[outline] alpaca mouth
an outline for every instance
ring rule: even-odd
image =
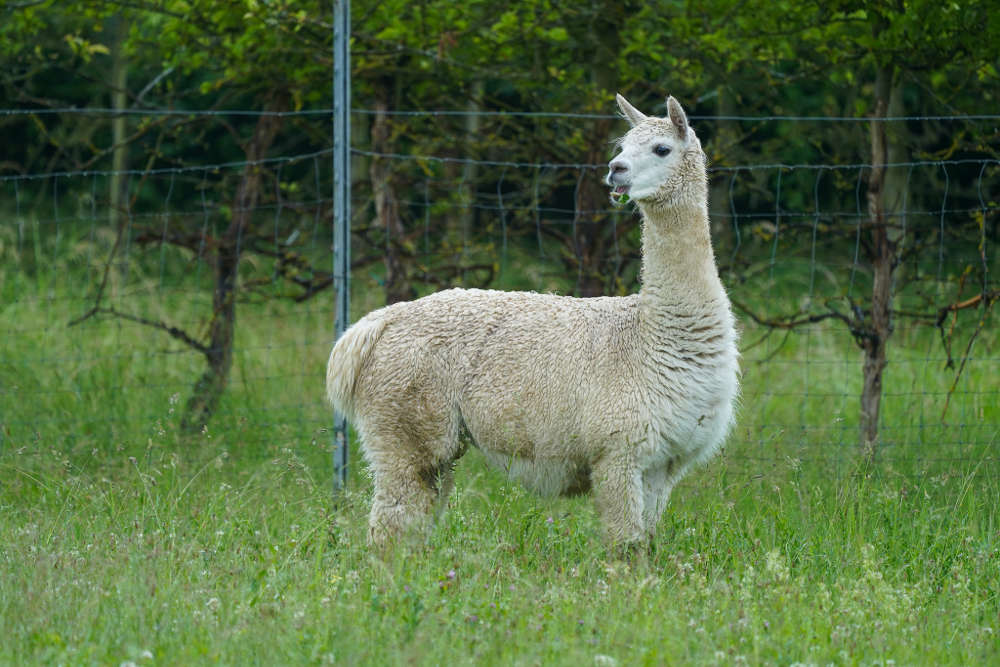
[[[610,197],[613,204],[617,206],[624,206],[629,200],[629,185],[618,185],[613,188],[610,194]]]

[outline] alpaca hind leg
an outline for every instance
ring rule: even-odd
[[[422,534],[429,528],[438,491],[429,483],[427,469],[413,462],[398,460],[389,465],[374,466],[374,495],[369,520],[369,542],[374,546],[383,548],[400,538]]]
[[[443,414],[419,422],[424,428],[415,428],[415,424],[382,424],[380,428],[366,428],[369,435],[377,432],[378,436],[365,438],[364,450],[374,476],[375,491],[369,521],[369,540],[374,546],[382,547],[402,536],[425,534],[438,514],[452,485],[452,465],[459,452],[457,441],[457,428],[447,419],[447,415]]]

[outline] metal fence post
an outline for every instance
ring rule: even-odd
[[[340,337],[348,327],[350,320],[349,310],[351,217],[350,196],[351,182],[350,129],[350,0],[334,0],[333,71],[333,274],[336,301],[335,320],[336,338]],[[334,439],[333,456],[335,489],[342,489],[346,484],[348,460],[348,424],[345,416],[334,411]]]

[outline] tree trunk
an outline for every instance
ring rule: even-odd
[[[635,224],[635,215],[620,216],[618,226],[612,224],[611,216],[606,212],[610,207],[607,186],[603,183],[604,168],[611,154],[610,138],[617,121],[612,119],[602,119],[594,122],[586,139],[587,151],[583,158],[582,163],[603,165],[596,169],[582,171],[576,190],[571,250],[577,272],[575,292],[580,297],[599,296],[618,291],[617,278],[623,264],[612,266],[609,260],[614,256],[616,232],[620,239],[624,230]],[[589,72],[597,107],[593,110],[605,111],[620,83],[620,73],[615,64],[623,46],[619,22],[632,8],[621,3],[605,0],[597,4],[601,8],[587,28],[575,36],[579,43],[590,45],[593,57]]]
[[[111,228],[117,230],[122,221],[123,203],[126,197],[125,180],[125,172],[127,165],[128,150],[125,142],[127,129],[126,122],[127,116],[123,113],[114,116],[111,122],[112,136],[112,172],[110,180],[109,205]],[[112,19],[115,43],[112,58],[111,87],[111,108],[122,111],[128,107],[127,88],[127,62],[125,54],[125,43],[127,35],[127,22],[123,15],[119,15]]]
[[[603,265],[607,259],[609,245],[613,242],[614,231],[605,212],[609,206],[608,191],[601,178],[602,174],[594,170],[583,170],[580,175],[575,197],[575,217],[572,236],[573,252],[577,270],[576,294],[581,297],[601,296],[607,293],[610,276],[606,275]],[[594,132],[588,144],[594,148],[589,149],[584,159],[585,164],[603,164],[607,159],[607,138],[610,133],[612,120],[600,120],[594,124]]]
[[[464,185],[465,193],[469,195],[460,213],[460,225],[461,251],[458,264],[466,268],[471,262],[469,245],[473,235],[476,221],[475,210],[475,195],[478,183],[479,171],[475,161],[469,160],[462,165],[460,182]],[[481,121],[479,114],[479,101],[482,97],[484,87],[480,80],[472,83],[467,109],[470,113],[464,120],[464,151],[466,155],[475,155],[477,145],[480,141]],[[463,286],[467,285],[467,278],[464,269],[461,276]],[[507,257],[501,257],[501,267],[505,262]]]
[[[371,138],[373,157],[370,166],[370,174],[376,217],[375,224],[385,230],[386,241],[384,251],[386,304],[409,300],[417,295],[409,279],[405,260],[404,235],[405,231],[399,213],[398,201],[393,180],[391,161],[376,155],[391,152],[391,129],[387,115],[388,101],[380,96],[375,103],[375,113],[371,131]]]
[[[235,300],[243,240],[251,227],[253,210],[258,202],[261,188],[261,167],[255,163],[266,155],[282,123],[281,116],[260,116],[252,138],[245,150],[247,163],[243,171],[232,206],[232,218],[224,234],[215,240],[213,262],[215,286],[213,292],[213,309],[209,327],[209,339],[205,356],[208,367],[194,386],[192,394],[186,405],[181,425],[185,432],[196,432],[202,430],[211,418],[228,383],[232,360],[236,315]]]
[[[870,325],[866,329],[862,344],[864,353],[863,384],[861,399],[860,442],[863,455],[869,458],[873,457],[877,448],[883,373],[887,364],[887,343],[892,331],[891,309],[892,289],[892,276],[896,261],[895,252],[896,244],[890,240],[884,202],[886,166],[888,154],[884,121],[878,120],[885,117],[888,106],[891,87],[892,71],[886,68],[879,68],[876,85],[876,118],[871,125],[872,168],[868,186],[868,210],[871,229],[872,265],[873,276]]]
[[[205,356],[208,366],[194,386],[192,394],[187,403],[181,425],[185,432],[196,432],[204,429],[217,407],[218,402],[228,383],[232,359],[232,351],[235,328],[235,293],[239,255],[238,247],[220,239],[220,246],[216,251],[214,266],[215,287],[213,293],[213,313],[209,327],[209,343]],[[234,211],[234,221],[243,214]]]

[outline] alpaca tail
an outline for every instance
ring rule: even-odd
[[[385,319],[373,313],[351,326],[340,338],[334,346],[329,359],[326,376],[326,388],[328,399],[337,410],[350,417],[354,417],[354,394],[359,375],[366,364],[385,327]]]

